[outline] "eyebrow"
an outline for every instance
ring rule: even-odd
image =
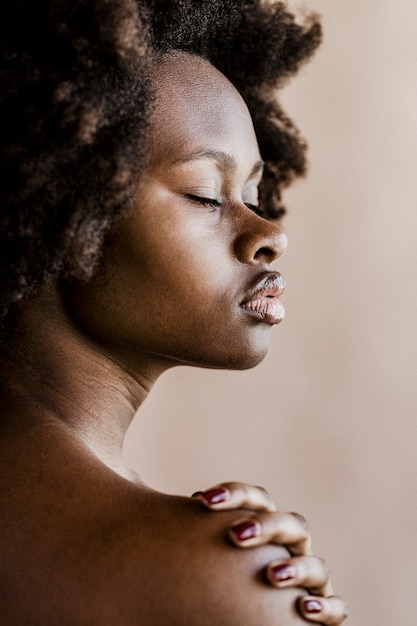
[[[171,165],[171,167],[181,163],[196,160],[208,158],[216,162],[220,169],[224,171],[237,169],[237,163],[234,157],[227,153],[222,151],[212,150],[201,150],[187,155],[184,157],[174,161]],[[249,178],[250,178],[259,172],[263,170],[265,163],[261,158],[255,164],[251,171]]]

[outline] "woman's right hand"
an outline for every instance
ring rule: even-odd
[[[277,510],[269,495],[263,488],[236,482],[229,482],[220,484],[205,491],[194,494],[207,508],[213,511],[244,509],[256,512],[256,515],[243,516],[229,528],[228,535],[233,544],[240,548],[249,548],[271,543],[285,546],[290,554],[290,558],[270,563],[265,571],[265,581],[276,588],[295,587],[304,587],[310,594],[299,599],[298,610],[306,620],[328,626],[339,626],[347,616],[346,603],[339,597],[334,595],[327,567],[324,561],[313,554],[311,547],[311,539],[305,519],[296,513],[284,513]]]

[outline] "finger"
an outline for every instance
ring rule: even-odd
[[[241,508],[245,508],[256,511],[276,511],[276,508],[267,491],[261,487],[249,485],[244,483],[236,482],[225,482],[204,491],[197,492],[191,496],[200,499],[203,504],[209,508],[215,510],[231,510]]]
[[[304,618],[312,622],[319,623],[325,626],[337,626],[342,623],[348,614],[347,606],[341,598],[336,596],[327,597],[327,598],[311,596],[305,596],[299,600],[299,611]]]
[[[243,518],[233,523],[229,530],[229,537],[234,544],[240,547],[253,547],[269,543],[273,543],[286,546],[292,556],[301,556],[312,555],[311,546],[311,540],[305,520],[301,516],[290,513],[274,512],[261,512],[251,518]]]
[[[329,579],[329,571],[325,562],[317,556],[304,556],[287,559],[283,559],[272,563],[268,565],[265,571],[267,580],[275,587],[281,588],[298,586],[306,588],[311,594],[327,596],[333,594]]]

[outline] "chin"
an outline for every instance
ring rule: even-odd
[[[258,332],[244,335],[234,335],[230,334],[228,338],[224,337],[209,341],[199,345],[197,349],[194,344],[194,350],[187,364],[203,368],[233,370],[246,370],[254,367],[263,361],[269,351],[270,343],[270,332],[265,332],[265,328],[259,328]],[[208,345],[210,345],[210,349],[206,350]]]
[[[265,350],[261,353],[246,355],[245,357],[238,360],[234,361],[228,366],[224,369],[241,370],[245,370],[253,368],[259,364],[263,361],[267,354],[268,350]]]
[[[247,341],[239,345],[238,349],[230,351],[228,360],[228,364],[226,364],[225,369],[242,370],[250,369],[256,366],[262,362],[268,353],[270,345],[270,332],[260,332],[253,336]],[[265,331],[262,327],[260,330]]]
[[[192,363],[188,363],[188,365],[211,369],[237,370],[247,370],[252,368],[261,363],[267,355],[269,346],[264,346],[260,347],[242,350],[242,345],[239,350],[231,350],[225,355],[220,355],[216,358],[206,359],[195,359]]]

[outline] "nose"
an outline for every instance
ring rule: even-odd
[[[284,254],[287,248],[287,238],[281,227],[257,215],[251,214],[252,219],[246,223],[245,227],[237,236],[234,243],[235,251],[236,256],[240,262],[248,264],[270,264]]]

